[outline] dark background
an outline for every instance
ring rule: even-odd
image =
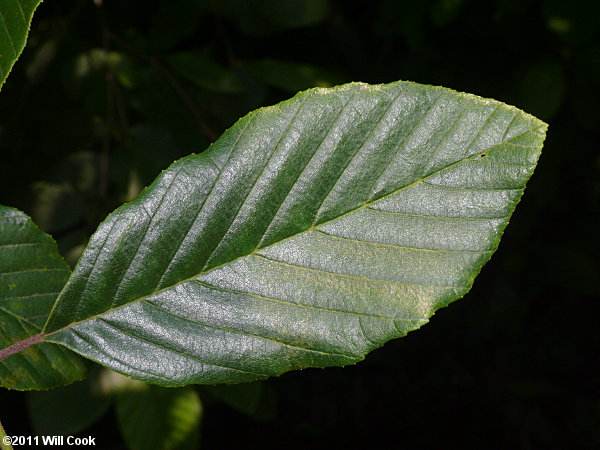
[[[600,365],[598,237],[600,158],[598,152],[600,113],[600,13],[597,2],[553,0],[460,0],[398,1],[254,0],[100,1],[45,0],[35,14],[29,41],[0,95],[0,203],[21,208],[57,239],[62,253],[74,264],[91,233],[109,212],[134,196],[176,158],[202,150],[240,117],[258,107],[284,100],[299,90],[354,81],[385,83],[401,79],[444,86],[511,103],[549,122],[548,136],[539,165],[496,253],[465,298],[437,314],[426,327],[371,353],[364,362],[346,368],[312,369],[287,374],[263,383],[223,390],[200,390],[205,409],[202,433],[203,449],[407,448],[412,449],[600,449]],[[9,434],[32,434],[23,393],[1,391],[2,419]],[[112,410],[82,435],[95,434],[100,448],[123,448]]]

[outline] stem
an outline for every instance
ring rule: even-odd
[[[0,362],[6,358],[27,348],[42,341],[47,335],[41,333],[16,343],[4,349],[0,350]],[[1,430],[1,424],[0,426],[0,432]]]
[[[13,450],[13,448],[11,445],[4,442],[4,438],[8,436],[7,435],[0,421],[0,449],[5,450]]]

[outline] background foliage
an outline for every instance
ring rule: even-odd
[[[551,124],[540,164],[495,256],[464,300],[443,311],[419,332],[386,345],[357,366],[291,373],[264,383],[200,390],[204,407],[202,438],[204,448],[374,448],[399,440],[408,448],[593,448],[600,446],[599,338],[597,327],[599,288],[597,222],[600,192],[598,143],[600,58],[598,6],[582,0],[499,0],[486,2],[456,0],[349,2],[318,0],[263,0],[85,1],[47,0],[37,9],[28,44],[0,94],[1,203],[21,208],[56,239],[68,262],[75,262],[90,235],[109,212],[135,195],[176,158],[202,150],[247,111],[283,100],[299,89],[356,81],[379,83],[402,79],[450,87],[514,104]],[[15,405],[11,415],[1,417],[9,434],[33,434],[24,393],[0,391],[0,405]],[[121,448],[125,445],[117,430],[119,407],[108,409],[106,398],[101,403],[106,413],[81,434],[99,436],[100,448]]]

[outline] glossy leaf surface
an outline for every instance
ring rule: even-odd
[[[34,11],[41,2],[41,0],[0,0],[0,88],[2,87],[15,62],[21,53],[25,45],[30,25]]]
[[[23,213],[13,208],[0,206],[0,349],[39,334],[49,314],[55,300],[70,275],[70,270],[58,251],[55,243],[50,236],[43,232]],[[23,390],[46,389],[63,385],[83,378],[87,372],[83,359],[61,346],[47,343],[43,343],[28,348],[0,362],[0,385],[7,388]]]
[[[305,367],[339,366],[359,362],[369,351],[426,323],[436,310],[465,295],[485,262],[491,257],[540,155],[546,124],[510,106],[442,88],[399,82],[375,86],[355,83],[331,89],[312,89],[280,104],[252,112],[240,120],[205,152],[178,160],[135,200],[114,212],[97,230],[61,295],[46,326],[47,340],[62,344],[113,369],[147,381],[166,385],[250,381]]]

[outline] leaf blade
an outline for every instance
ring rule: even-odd
[[[9,74],[14,64],[20,55],[25,45],[31,21],[35,10],[41,2],[41,0],[0,0],[0,88],[1,88]]]
[[[400,82],[374,87],[356,83],[332,89],[312,89],[276,106],[255,111],[242,119],[205,152],[173,163],[137,200],[115,211],[97,231],[46,326],[50,341],[59,342],[118,371],[165,385],[248,381],[307,366],[343,365],[361,360],[368,351],[421,326],[439,308],[464,295],[493,252],[539,156],[546,124],[504,104],[444,89]],[[128,356],[128,348],[136,348],[137,357]],[[99,347],[105,339],[112,345]]]
[[[56,245],[52,238],[43,232],[23,213],[15,209],[0,205],[0,346],[5,347],[16,341],[34,339],[40,333],[55,300],[70,274],[70,270],[58,252]],[[0,362],[0,385],[7,388],[20,390],[47,389],[70,383],[83,378],[87,371],[82,359],[68,350],[55,344],[42,343],[36,346],[31,347]]]

